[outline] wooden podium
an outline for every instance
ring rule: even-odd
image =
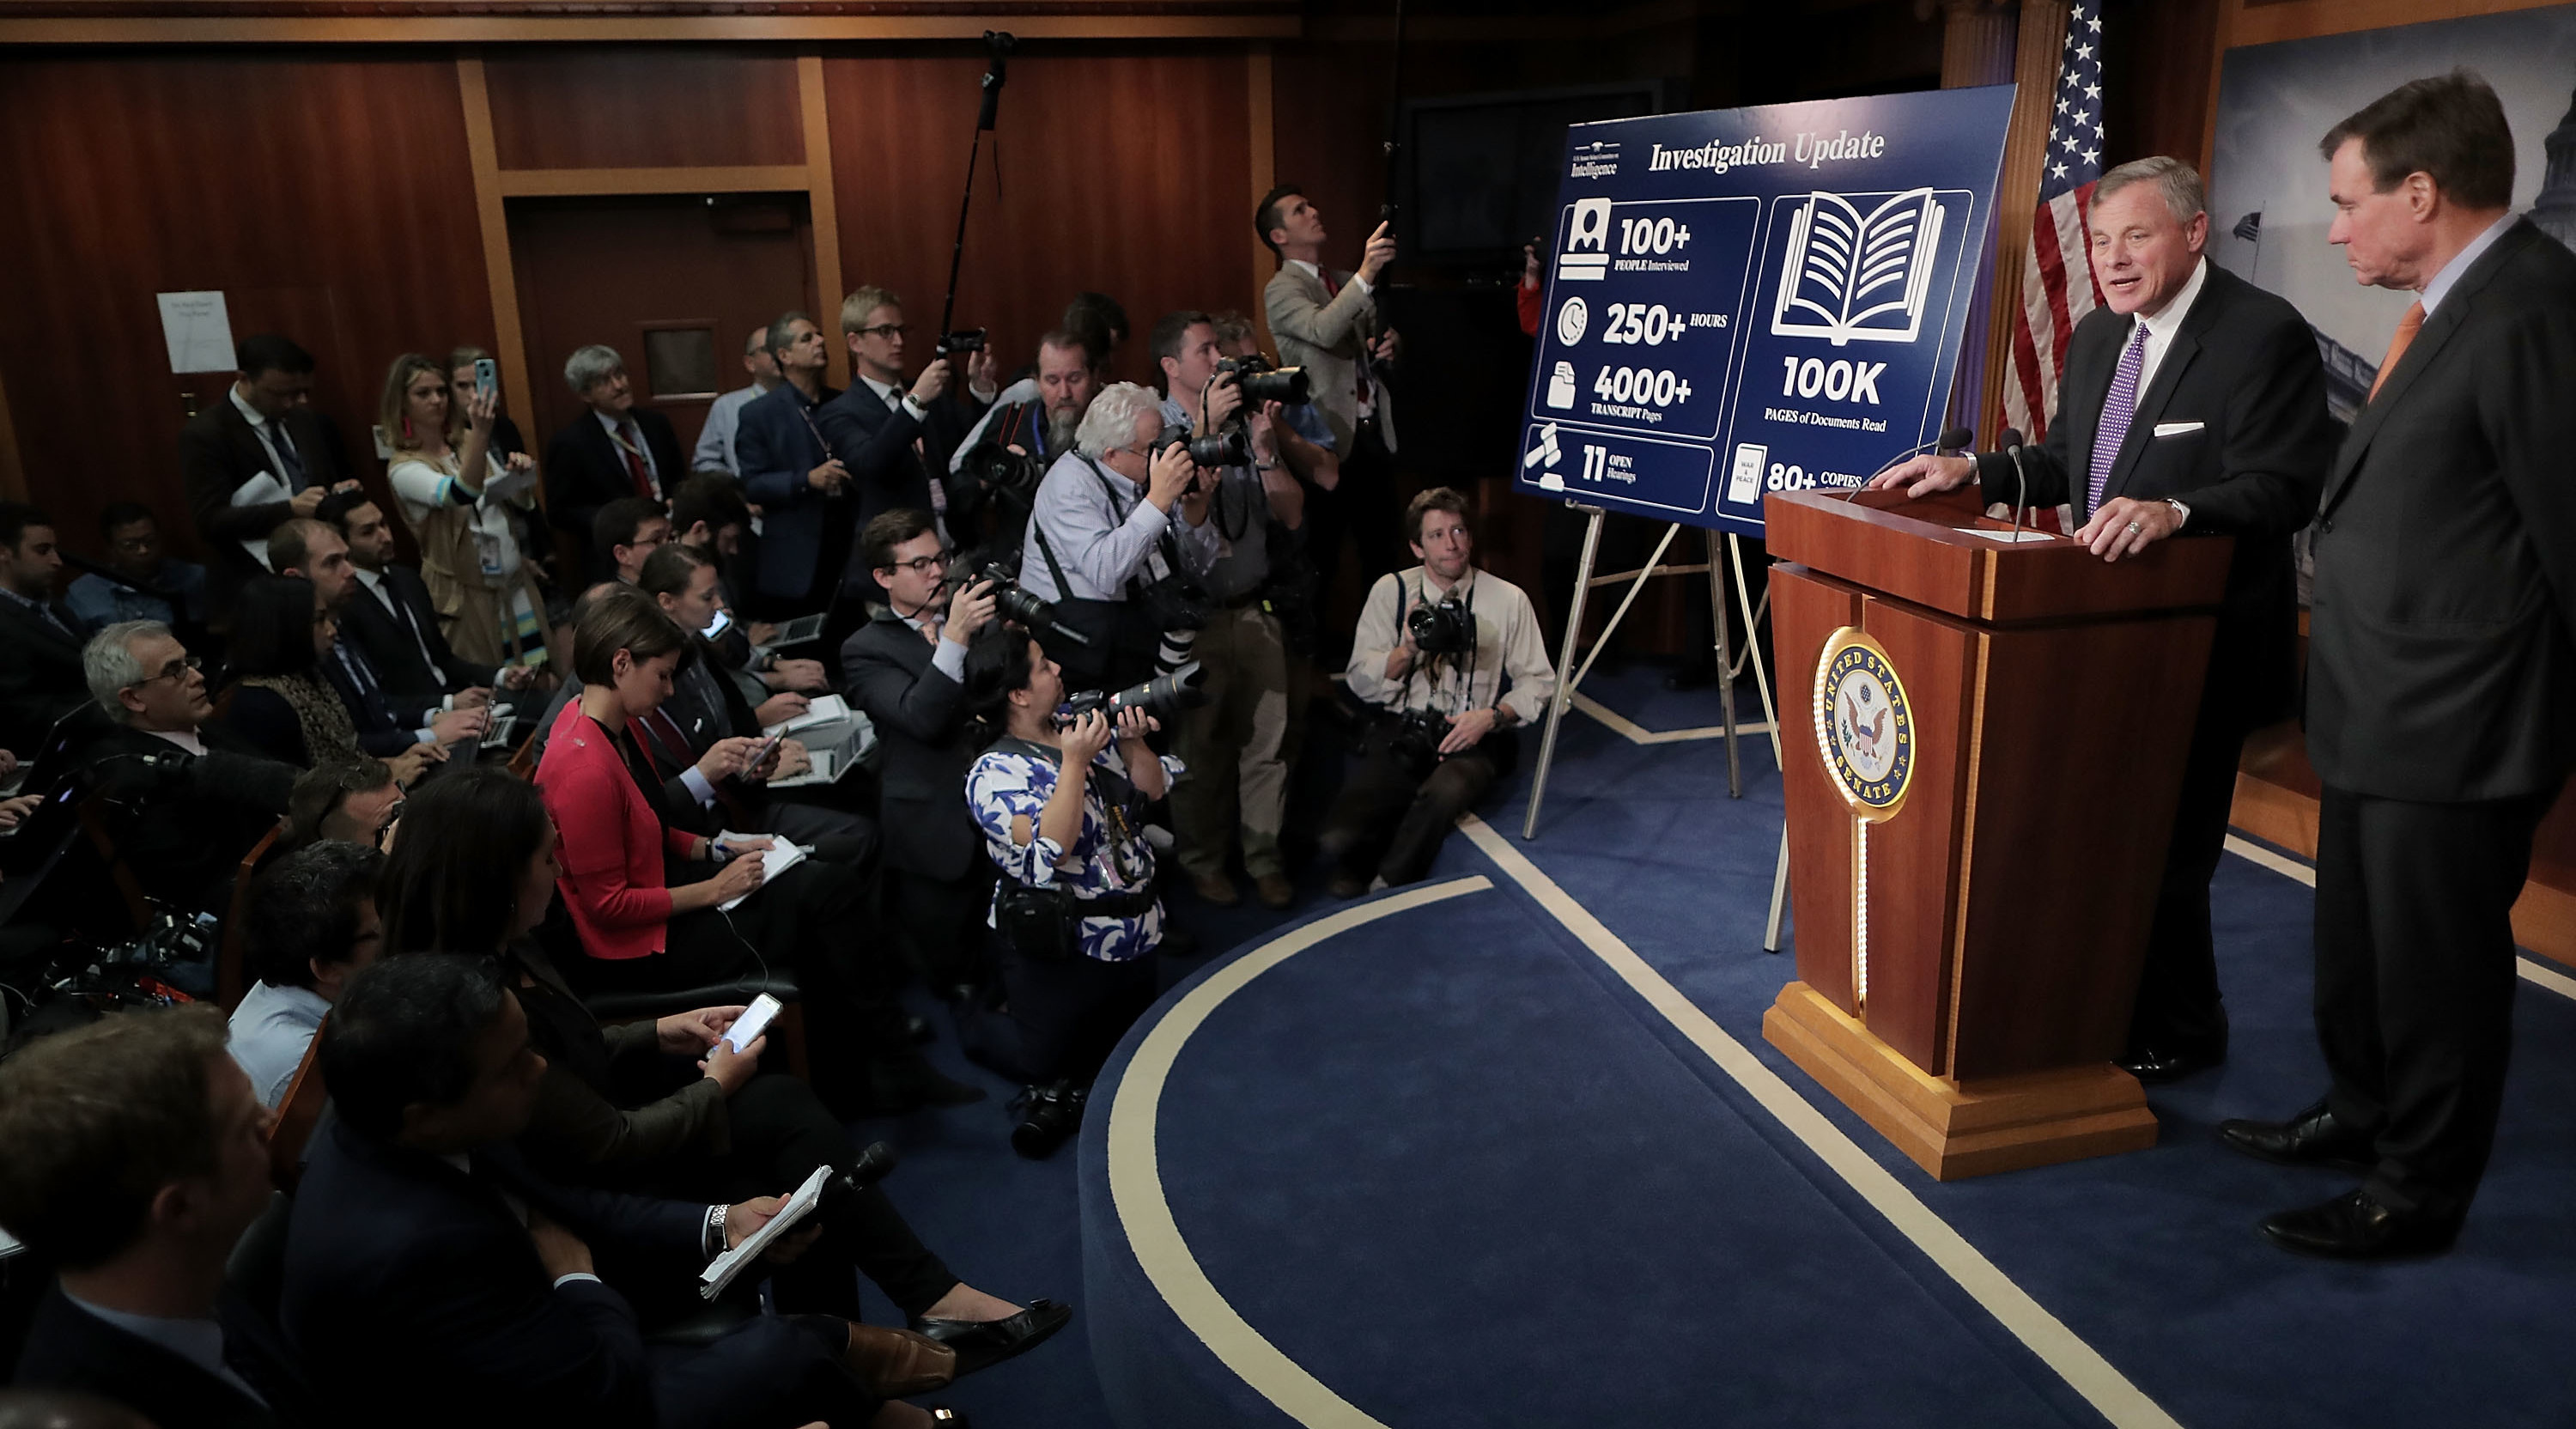
[[[1944,1180],[2149,1147],[2157,1129],[2137,1081],[2109,1062],[2122,1048],[2232,545],[2228,539],[2169,540],[2110,565],[2063,536],[2011,541],[2008,524],[1981,516],[1972,489],[1920,502],[1896,492],[1771,494],[1766,503],[1790,854],[1798,974],[1765,1016],[1765,1037],[1936,1177]]]

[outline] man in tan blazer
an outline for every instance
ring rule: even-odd
[[[1357,271],[1324,268],[1321,257],[1327,234],[1318,210],[1295,185],[1283,185],[1267,194],[1255,210],[1256,230],[1282,263],[1265,290],[1265,308],[1282,364],[1308,370],[1314,402],[1332,435],[1342,474],[1336,490],[1307,492],[1308,549],[1327,593],[1332,589],[1345,528],[1354,540],[1363,583],[1407,563],[1398,528],[1392,457],[1396,447],[1388,390],[1373,365],[1393,360],[1399,346],[1398,335],[1384,324],[1376,302],[1376,284],[1395,254],[1395,241],[1383,222],[1370,236]]]

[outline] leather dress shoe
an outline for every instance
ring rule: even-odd
[[[842,1362],[873,1394],[885,1399],[904,1398],[933,1391],[947,1386],[956,1377],[957,1355],[952,1349],[919,1332],[852,1322]]]
[[[1277,873],[1259,875],[1255,880],[1257,896],[1264,906],[1273,910],[1284,910],[1291,906],[1295,897],[1294,887],[1286,877]]]
[[[2261,1222],[2262,1233],[2278,1247],[2300,1254],[2334,1259],[2377,1260],[2439,1254],[2451,1248],[2461,1225],[2461,1218],[2400,1209],[2376,1198],[2365,1188],[2357,1188],[2321,1205],[2275,1214]]]
[[[1355,899],[1364,895],[1369,891],[1368,881],[1363,876],[1337,872],[1331,877],[1327,891],[1335,898],[1345,900]]]
[[[1050,1337],[1071,1319],[1072,1307],[1045,1299],[1036,1299],[1020,1312],[1000,1320],[983,1322],[941,1319],[915,1318],[910,1324],[915,1331],[949,1347],[956,1355],[955,1374],[961,1378],[1023,1353]]]
[[[2291,1166],[2318,1166],[2366,1172],[2377,1163],[2372,1137],[2338,1122],[2322,1099],[2284,1123],[2231,1118],[2221,1123],[2218,1133],[2227,1146],[2259,1159]]]
[[[2225,1059],[2224,1042],[2214,1046],[2186,1044],[2146,1044],[2118,1059],[2116,1064],[2143,1083],[2152,1084],[2170,1083],[2221,1065]]]
[[[1192,890],[1201,901],[1217,907],[1234,907],[1240,902],[1240,894],[1231,879],[1223,872],[1192,875]]]

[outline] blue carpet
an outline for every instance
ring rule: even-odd
[[[1495,875],[1497,888],[1372,924],[1292,958],[1236,995],[1189,1042],[1166,1093],[1159,1155],[1178,1225],[1211,1279],[1249,1323],[1327,1386],[1392,1424],[2099,1424],[2080,1399],[1474,849],[1453,837],[1432,877]],[[1717,741],[1640,748],[1579,716],[1569,720],[1536,841],[1516,840],[1536,748],[1485,816],[1560,885],[2148,1396],[2186,1426],[2566,1425],[2576,1402],[2576,1365],[2545,1348],[2576,1287],[2576,1234],[2560,1211],[2576,1160],[2564,1088],[2576,1070],[2576,1003],[2527,983],[2519,989],[2516,1059],[2493,1169],[2457,1252],[2432,1262],[2365,1269],[2297,1260],[2269,1249],[2252,1230],[2261,1214],[2333,1195],[2348,1180],[2245,1162],[2214,1142],[2218,1118],[2287,1113],[2323,1086],[2307,1012],[2309,889],[2236,857],[2224,862],[2213,895],[2235,1043],[2226,1069],[2151,1095],[2164,1137],[2145,1153],[1944,1185],[1931,1181],[1759,1039],[1760,1016],[1794,968],[1758,951],[1781,812],[1767,738],[1744,741],[1745,799],[1729,801]],[[995,1425],[1286,1423],[1179,1326],[1116,1237],[1099,1160],[1110,1081],[1080,1149],[1034,1165],[1012,1157],[992,1104],[859,1128],[902,1144],[908,1159],[888,1190],[963,1276],[996,1294],[1076,1299],[1077,1322],[1053,1344],[938,1396]],[[1656,667],[1595,672],[1586,691],[1651,730],[1716,724],[1714,692],[1665,693]],[[1212,911],[1182,895],[1175,907],[1210,951],[1264,936],[1286,919],[1254,907]],[[956,1059],[951,1038],[932,1050],[942,1068],[1007,1095],[1008,1087]],[[1204,976],[1223,956],[1177,961],[1173,976]],[[1329,906],[1309,885],[1291,919]]]

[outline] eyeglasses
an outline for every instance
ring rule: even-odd
[[[949,552],[943,549],[939,555],[919,557],[908,561],[894,562],[882,568],[907,570],[918,576],[927,576],[943,568],[951,557]]]
[[[126,688],[137,688],[164,679],[183,680],[188,673],[201,670],[204,666],[201,657],[191,655],[171,662],[158,673],[147,677]]]
[[[150,550],[157,545],[157,535],[140,536],[115,539],[111,544],[116,551],[139,554]]]
[[[909,329],[908,324],[880,324],[875,326],[858,329],[858,333],[863,336],[888,337],[897,337],[906,334]]]

